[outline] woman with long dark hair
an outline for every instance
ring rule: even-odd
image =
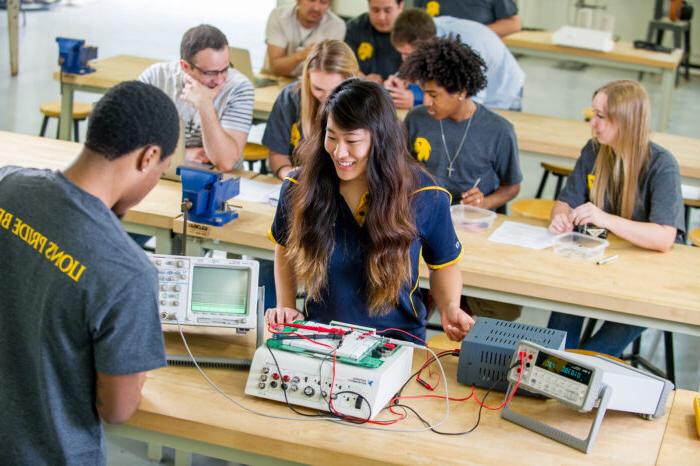
[[[304,161],[299,173],[285,180],[270,237],[277,243],[275,254],[275,278],[277,286],[277,307],[267,312],[268,323],[288,322],[299,319],[327,322],[334,320],[381,329],[396,328],[425,339],[426,311],[418,292],[418,266],[421,255],[431,270],[431,290],[447,335],[454,340],[461,340],[473,324],[473,320],[458,306],[462,284],[460,273],[455,264],[462,258],[462,247],[455,233],[449,214],[450,196],[445,189],[438,187],[408,154],[403,131],[390,98],[378,84],[351,78],[340,84],[329,97],[320,116],[318,131],[307,139],[300,148]],[[306,293],[306,301],[302,311],[296,309],[297,282],[303,283]],[[400,331],[396,336],[408,338]]]

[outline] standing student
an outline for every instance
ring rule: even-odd
[[[439,17],[434,19],[422,10],[411,8],[404,11],[395,22],[391,38],[394,47],[399,51],[403,60],[416,50],[418,42],[435,37],[455,37],[475,51],[485,61],[487,84],[473,99],[489,108],[506,109],[520,111],[522,106],[522,98],[525,75],[513,56],[500,39],[493,31],[478,22],[450,17]],[[411,108],[414,104],[415,95],[407,87],[407,83],[391,78],[386,84],[398,108]]]
[[[449,214],[450,196],[445,190],[434,185],[430,178],[407,154],[403,132],[390,99],[379,84],[350,78],[335,89],[324,106],[319,122],[321,128],[301,147],[305,160],[298,174],[284,183],[271,234],[275,242],[275,273],[277,284],[277,308],[267,312],[267,321],[274,324],[304,318],[325,323],[335,320],[381,329],[397,328],[425,340],[426,311],[418,290],[418,267],[421,254],[431,270],[430,283],[446,334],[453,340],[460,341],[474,322],[459,306],[462,284],[460,271],[455,264],[462,256],[462,247],[456,236]],[[296,309],[297,282],[303,282],[307,295],[303,310]],[[392,334],[403,339],[410,339],[405,333]]]
[[[290,84],[283,89],[274,104],[265,128],[262,144],[270,149],[270,167],[275,176],[283,180],[287,175],[301,161],[292,159],[294,151],[304,136],[311,133],[319,109],[336,86],[349,77],[358,76],[359,72],[358,64],[352,51],[345,43],[337,40],[324,40],[313,47],[306,61],[303,74],[300,82]]]
[[[183,36],[180,47],[180,60],[167,63],[154,64],[142,73],[138,80],[154,85],[164,91],[175,103],[185,128],[185,143],[187,150],[187,159],[202,163],[211,163],[224,172],[242,166],[242,155],[252,121],[254,91],[252,83],[240,72],[230,67],[228,42],[221,30],[209,25],[199,25],[188,30]]]
[[[520,31],[522,26],[514,0],[414,0],[414,6],[423,9],[431,16],[447,16],[476,21],[487,26],[501,37]]]
[[[550,230],[557,234],[572,231],[574,225],[592,224],[607,230],[639,247],[664,252],[670,250],[674,242],[684,242],[685,232],[680,178],[678,164],[670,152],[649,140],[650,126],[650,107],[648,95],[640,84],[634,81],[614,81],[595,91],[592,104],[594,113],[591,122],[593,137],[584,147],[572,173],[552,210]],[[567,348],[581,348],[617,356],[643,332],[644,328],[607,321],[589,340],[579,342],[583,318],[554,312],[550,318],[549,327],[567,331]]]
[[[166,365],[158,310],[157,272],[146,256],[126,234],[118,218],[143,199],[167,169],[178,138],[178,114],[171,100],[157,88],[134,80],[113,87],[98,101],[91,114],[85,145],[72,165],[63,171],[0,167],[0,269],[3,275],[0,285],[0,409],[2,413],[0,465],[106,465],[102,420],[109,423],[124,423],[138,407],[146,371]]]
[[[404,121],[407,131],[409,148],[417,160],[425,165],[438,184],[450,192],[454,202],[505,213],[505,204],[519,193],[522,177],[519,162],[517,142],[513,126],[505,119],[472,99],[486,84],[483,60],[468,46],[453,38],[433,38],[419,44],[415,52],[408,56],[401,69],[400,76],[409,81],[419,83],[424,93],[424,104],[410,111]],[[520,315],[522,307],[496,301],[466,297],[466,303],[473,314],[513,321]]]
[[[355,53],[364,78],[375,82],[382,83],[391,75],[397,72],[401,63],[401,57],[391,44],[390,35],[394,22],[399,14],[403,11],[404,0],[368,0],[368,13],[364,13],[350,20],[347,24],[347,30],[345,41]]]
[[[346,32],[345,22],[330,10],[331,0],[296,0],[295,4],[277,7],[271,12],[266,25],[266,37],[267,51],[265,68],[275,75],[297,77],[301,75],[303,64],[315,43],[328,39],[343,40]]]

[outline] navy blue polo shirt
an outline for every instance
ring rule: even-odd
[[[366,269],[367,244],[363,213],[370,207],[366,203],[367,193],[363,198],[355,212],[351,211],[339,192],[336,193],[340,207],[335,224],[335,246],[329,259],[327,285],[319,301],[307,299],[303,311],[309,320],[326,323],[334,320],[379,329],[398,328],[424,339],[427,311],[422,301],[418,284],[418,268],[421,255],[430,269],[439,269],[457,262],[462,258],[462,246],[454,230],[449,211],[451,197],[448,191],[436,185],[429,175],[421,172],[418,187],[412,197],[412,206],[418,234],[410,246],[411,268],[411,283],[401,290],[397,306],[384,316],[371,317],[368,312]],[[271,239],[279,245],[286,246],[289,225],[288,196],[291,190],[304,181],[288,177],[283,184],[274,221],[270,233]],[[390,336],[403,339],[409,338],[398,332],[386,333]]]

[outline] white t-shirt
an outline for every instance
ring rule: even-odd
[[[199,113],[192,104],[180,98],[183,87],[183,72],[178,61],[154,64],[144,71],[139,78],[140,81],[156,86],[166,93],[174,102],[180,117],[184,121],[186,147],[202,147],[201,120]],[[254,95],[254,87],[247,77],[235,69],[230,69],[220,92],[215,98],[213,103],[217,114],[223,128],[248,133],[252,122]]]
[[[286,54],[290,55],[300,49],[326,39],[344,40],[346,29],[345,22],[329,10],[323,17],[316,28],[308,29],[304,28],[299,22],[296,15],[297,11],[296,5],[288,5],[275,8],[269,16],[266,28],[266,44],[286,49]],[[303,63],[300,63],[291,75],[298,76],[302,73]],[[266,56],[266,66],[269,70],[269,61]]]

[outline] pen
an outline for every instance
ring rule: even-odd
[[[596,264],[599,265],[604,265],[608,263],[612,262],[618,259],[618,255],[612,255],[614,256],[610,256],[597,261]]]
[[[480,176],[478,179],[477,177],[477,179],[473,185],[471,189],[477,188],[481,180]]]

